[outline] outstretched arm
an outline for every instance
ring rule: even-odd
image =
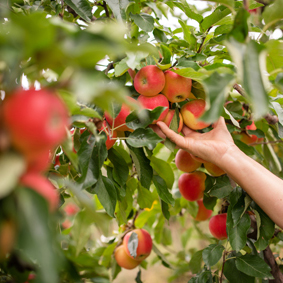
[[[215,164],[223,170],[250,195],[255,202],[260,206],[277,225],[283,228],[283,180],[279,178],[257,162],[243,153],[234,143],[232,138],[225,124],[224,118],[220,118],[211,131],[206,133],[198,133],[191,130],[185,126],[183,130],[184,137],[183,137],[171,130],[162,122],[158,122],[158,125],[164,134],[179,147],[207,161]]]

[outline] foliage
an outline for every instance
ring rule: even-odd
[[[283,136],[283,75],[282,0],[250,1],[215,0],[200,11],[187,1],[67,0],[10,0],[0,3],[1,26],[0,31],[0,73],[1,105],[26,79],[30,87],[39,85],[57,92],[68,107],[74,132],[53,153],[52,164],[46,174],[60,193],[60,207],[56,213],[50,214],[45,200],[37,194],[18,185],[16,180],[25,171],[23,158],[13,148],[4,146],[1,139],[4,133],[0,130],[0,226],[9,221],[13,223],[15,238],[13,248],[4,258],[0,258],[0,282],[26,282],[31,274],[37,274],[33,282],[115,282],[121,270],[114,259],[113,252],[125,233],[134,227],[143,228],[150,232],[154,243],[152,255],[137,270],[134,281],[141,282],[152,265],[156,270],[160,265],[169,270],[168,281],[181,280],[188,282],[256,282],[265,282],[272,277],[269,266],[263,259],[265,250],[270,244],[274,253],[280,253],[277,262],[281,267],[280,251],[282,235],[269,218],[239,186],[231,186],[228,176],[211,177],[203,167],[199,169],[207,174],[204,204],[216,214],[220,211],[228,211],[227,226],[228,240],[219,241],[208,235],[207,222],[199,223],[193,220],[197,212],[196,203],[185,201],[180,195],[176,181],[181,173],[174,164],[176,151],[169,141],[164,142],[148,126],[159,115],[162,108],[144,113],[132,112],[127,119],[127,125],[135,131],[125,133],[109,151],[105,146],[106,135],[97,133],[98,123],[106,111],[117,115],[127,95],[137,98],[139,94],[135,90],[128,69],[137,71],[146,65],[156,65],[164,71],[176,65],[176,73],[192,79],[192,94],[207,101],[207,110],[202,119],[211,124],[223,115],[237,146],[245,153],[282,178]],[[264,139],[248,145],[240,140],[244,132]],[[246,130],[254,120],[257,130]],[[169,26],[164,25],[165,20],[177,22]],[[170,126],[176,131],[178,124],[175,120]],[[275,31],[281,35],[281,39],[274,39]],[[76,207],[72,213],[67,213],[70,206]],[[180,108],[182,104],[176,104],[172,108]],[[274,115],[279,117],[273,121]]]

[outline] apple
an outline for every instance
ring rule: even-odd
[[[146,96],[154,96],[161,92],[163,90],[165,83],[165,77],[163,71],[156,66],[154,65],[149,65],[140,69],[136,75],[134,79],[134,85],[135,89],[138,93],[143,95]]]
[[[168,127],[169,127],[174,115],[175,111],[176,110],[170,109],[169,110],[166,116],[163,121]],[[179,134],[180,133],[183,127],[183,119],[180,113],[179,114],[179,126],[177,130]]]
[[[44,89],[37,91],[32,89],[30,90],[18,90],[4,100],[3,105],[3,116],[4,124],[10,136],[13,146],[29,158],[36,156],[44,151],[51,149],[60,144],[64,139],[66,135],[66,128],[69,124],[69,120],[67,108],[60,98],[53,93]]]
[[[108,126],[105,120],[104,119],[102,126],[99,130],[105,132],[107,136],[106,143],[106,147],[108,151],[114,144],[115,144],[117,136],[117,132],[114,130],[112,131]]]
[[[206,208],[203,203],[203,202],[202,198],[201,200],[197,200],[198,208],[197,216],[195,218],[196,221],[204,221],[208,219],[211,215],[213,211]]]
[[[180,148],[176,155],[175,160],[176,167],[180,170],[184,172],[190,173],[194,171],[200,167],[201,166],[201,162],[199,162],[192,158],[192,155],[188,152]]]
[[[255,135],[246,133],[242,132],[244,133],[239,134],[241,135],[241,139],[240,140],[246,144],[249,145],[253,143],[260,142],[264,140],[264,138],[260,138]],[[256,130],[257,128],[253,120],[252,123],[253,124],[246,126],[246,130]]]
[[[197,172],[189,173],[183,173],[180,177],[178,181],[178,184],[179,190],[182,196],[187,200],[191,201],[195,201],[200,199],[203,198],[203,193],[205,189],[205,181],[206,177],[205,173],[196,171]]]
[[[131,113],[132,110],[131,107],[124,103],[123,103],[120,111],[114,120],[114,124],[113,121],[113,119],[109,113],[107,111],[104,113],[106,120],[112,129],[113,126],[113,130],[122,131],[134,131],[126,125],[126,120],[127,116]],[[137,103],[135,99],[129,96],[128,95],[127,100],[131,103],[137,104],[135,103]]]
[[[162,94],[160,94],[150,97],[142,95],[139,96],[137,100],[139,101],[144,108],[152,110],[159,106],[167,107],[160,115],[158,119],[153,121],[152,125],[153,124],[156,124],[157,121],[161,121],[164,120],[169,110],[169,103],[166,97]]]
[[[49,180],[43,176],[40,175],[36,173],[30,172],[28,172],[23,175],[20,179],[20,184],[31,189],[32,189],[42,196],[48,201],[49,205],[50,211],[55,211],[58,206],[59,202],[59,195],[56,190],[55,188]]]
[[[222,213],[224,214],[219,214],[212,217],[211,218],[209,221],[209,229],[211,233],[213,236],[214,237],[219,240],[223,240],[227,238],[226,224],[227,218],[227,213]]]
[[[192,155],[192,158],[196,161],[201,162],[199,163],[204,163],[207,162],[203,159],[196,156]]]
[[[27,157],[26,161],[27,163],[27,172],[41,173],[47,170],[49,167],[51,163],[50,154],[50,150],[46,150],[41,152],[36,156],[31,156]]]
[[[64,210],[67,216],[71,216],[74,215],[80,210],[78,206],[72,203],[69,203],[65,205]]]
[[[205,128],[209,126],[210,124],[200,121],[198,121],[198,118],[202,116],[204,114],[205,110],[205,101],[202,99],[196,99],[190,101],[182,106],[181,110],[181,114],[183,118],[184,124],[188,126],[190,128],[194,130],[200,130]]]
[[[161,92],[166,96],[169,101],[173,103],[177,102],[181,102],[188,98],[195,98],[195,97],[191,92],[192,80],[189,78],[183,77],[169,70],[168,70],[164,72],[165,78],[165,85],[162,91]]]
[[[221,168],[214,164],[209,162],[204,162],[204,166],[206,170],[207,170],[209,174],[216,177],[226,174],[226,172],[221,169]]]
[[[139,261],[134,259],[127,254],[125,250],[124,245],[120,245],[115,249],[114,256],[117,263],[120,267],[127,269],[133,269],[138,266],[141,262],[141,260]]]
[[[128,72],[132,80],[134,80],[134,79],[136,75],[136,71],[130,68],[129,67]]]
[[[148,257],[151,252],[152,248],[152,240],[150,235],[146,230],[142,229],[135,229],[127,233],[123,239],[123,245],[126,252],[128,256],[129,256],[133,259],[140,261],[143,260]],[[136,257],[132,256],[129,250],[129,244],[130,246],[129,240],[131,236],[134,232],[135,233],[138,239],[138,241],[136,253]]]

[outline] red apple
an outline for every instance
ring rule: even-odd
[[[129,67],[128,72],[129,74],[132,79],[133,81],[136,75],[136,71],[130,68]]]
[[[148,257],[152,249],[152,240],[150,235],[146,230],[142,229],[135,229],[126,234],[123,240],[123,245],[126,252],[128,256],[129,256],[133,259],[140,261],[143,260]],[[131,255],[128,246],[130,237],[134,232],[137,236],[138,240],[138,244],[136,252],[136,257],[135,257]]]
[[[58,206],[59,202],[59,196],[55,188],[49,180],[43,176],[37,174],[32,172],[23,175],[20,179],[20,184],[31,189],[32,189],[42,196],[48,201],[50,209],[50,211],[55,211]]]
[[[219,214],[212,217],[211,218],[209,222],[209,229],[211,233],[216,239],[223,240],[227,238],[226,224],[227,218],[227,213],[222,213],[224,214]]]
[[[192,155],[192,158],[197,161],[201,163],[205,163],[206,161],[203,159],[196,156]]]
[[[139,101],[144,108],[152,110],[159,106],[167,107],[161,114],[158,119],[153,121],[153,124],[156,124],[157,121],[161,121],[164,120],[169,110],[169,103],[166,97],[162,94],[159,94],[151,97],[149,97],[142,95],[140,95],[137,100]]]
[[[204,162],[204,166],[210,175],[217,177],[223,175],[227,173],[221,169],[221,168],[214,164],[209,162]]]
[[[66,214],[66,215],[70,216],[74,215],[80,210],[78,206],[72,203],[68,203],[64,208],[64,210]]]
[[[199,162],[192,158],[192,155],[188,152],[180,148],[176,155],[175,160],[176,167],[180,170],[185,172],[190,173],[194,171],[200,167],[201,166],[201,162]]]
[[[120,267],[127,269],[133,269],[138,266],[141,262],[141,261],[136,260],[131,257],[126,253],[124,245],[120,245],[115,249],[114,256],[117,263]]]
[[[196,221],[204,221],[208,219],[211,215],[213,211],[206,208],[203,203],[203,200],[197,200],[198,208],[198,212],[196,217],[195,218]]]
[[[36,156],[46,150],[51,149],[61,143],[64,139],[66,135],[66,129],[69,123],[68,112],[66,107],[59,97],[46,90],[42,90],[36,91],[33,89],[29,90],[18,90],[12,95],[6,98],[3,103],[3,115],[4,123],[11,137],[12,144],[27,157]]]
[[[114,130],[121,131],[133,131],[132,129],[128,128],[128,126],[124,123],[126,123],[126,119],[129,114],[130,114],[132,110],[131,107],[123,103],[121,107],[121,109],[119,113],[114,120],[114,124],[113,121],[113,119],[108,112],[104,112],[106,120],[112,129],[112,126]],[[130,102],[135,104],[137,103],[135,99],[131,97],[128,96],[127,99]]]
[[[106,147],[108,151],[114,144],[115,144],[117,136],[117,132],[114,130],[112,131],[108,126],[105,120],[104,119],[102,126],[99,130],[105,132],[107,136],[106,143]]]
[[[205,173],[196,171],[197,172],[189,173],[183,173],[180,177],[178,181],[178,184],[179,190],[182,196],[187,200],[191,201],[195,201],[200,199],[203,198],[203,193],[205,189],[205,181],[206,177]]]
[[[174,115],[175,111],[176,110],[170,109],[169,110],[166,116],[163,121],[168,127],[169,127]],[[183,119],[180,113],[179,114],[179,126],[177,130],[179,134],[180,133],[183,127]]]
[[[165,78],[165,85],[162,91],[162,93],[166,96],[169,101],[173,103],[176,102],[181,102],[188,98],[195,98],[195,97],[191,92],[192,80],[189,78],[183,77],[169,70],[168,70],[164,72]]]
[[[41,173],[45,171],[49,168],[51,162],[50,157],[50,150],[46,150],[41,152],[36,156],[31,156],[27,158],[27,172]]]
[[[181,110],[181,114],[183,118],[184,124],[188,126],[190,128],[194,130],[199,130],[208,127],[210,124],[200,121],[198,121],[198,118],[202,116],[204,114],[205,110],[205,101],[202,99],[195,99],[197,100],[192,100],[182,106]]]
[[[154,96],[161,92],[164,87],[165,83],[165,77],[163,71],[156,66],[154,65],[148,65],[139,70],[134,79],[134,86],[136,91],[141,94],[145,96]]]

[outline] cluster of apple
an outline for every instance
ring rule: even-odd
[[[51,154],[58,145],[63,141],[66,136],[66,130],[69,125],[69,115],[65,105],[58,96],[51,92],[43,89],[38,91],[33,89],[27,90],[19,89],[5,99],[2,104],[1,115],[2,127],[9,141],[8,145],[22,155],[25,161],[26,168],[19,180],[19,184],[34,190],[48,201],[49,205],[50,211],[54,211],[57,207],[59,202],[59,197],[57,191],[51,183],[43,174],[49,167],[51,162]]]
[[[134,81],[135,90],[140,94],[136,100],[131,97],[127,97],[129,104],[137,104],[146,109],[152,110],[160,106],[165,107],[165,109],[160,115],[149,127],[153,128],[153,130],[160,134],[159,128],[155,125],[157,121],[163,121],[169,126],[172,120],[174,114],[174,110],[170,108],[170,104],[184,101],[187,99],[192,99],[182,106],[179,115],[180,119],[178,130],[179,133],[183,127],[183,123],[192,129],[202,129],[209,126],[209,124],[196,120],[205,112],[205,101],[202,99],[197,99],[191,92],[192,80],[189,78],[183,77],[170,70],[163,71],[154,65],[149,65],[142,68],[135,75],[135,71],[131,70],[130,74]],[[115,118],[111,117],[110,113],[105,112],[105,118],[108,123],[104,123],[103,128],[107,129],[107,133],[112,141],[111,146],[115,143],[115,139],[112,139],[113,137],[120,136],[119,132],[130,131],[130,132],[134,131],[126,125],[126,117],[132,112],[132,107],[122,103],[121,110]]]
[[[189,201],[197,201],[198,207],[198,211],[195,220],[200,221],[204,221],[210,218],[212,210],[207,209],[204,205],[202,200],[205,187],[206,174],[200,171],[196,171],[203,163],[206,170],[213,176],[220,176],[226,173],[223,170],[214,164],[201,159],[182,149],[177,152],[175,159],[175,163],[177,168],[185,173],[182,174],[179,179],[178,182],[179,191],[184,198]],[[212,217],[209,222],[209,228],[211,233],[215,238],[219,239],[223,239],[227,238],[226,227],[226,214],[220,214]]]
[[[150,255],[152,248],[152,240],[150,234],[146,230],[142,229],[134,229],[126,234],[123,239],[123,243],[116,247],[114,254],[117,264],[121,267],[127,269],[132,269],[136,267],[145,259]]]

